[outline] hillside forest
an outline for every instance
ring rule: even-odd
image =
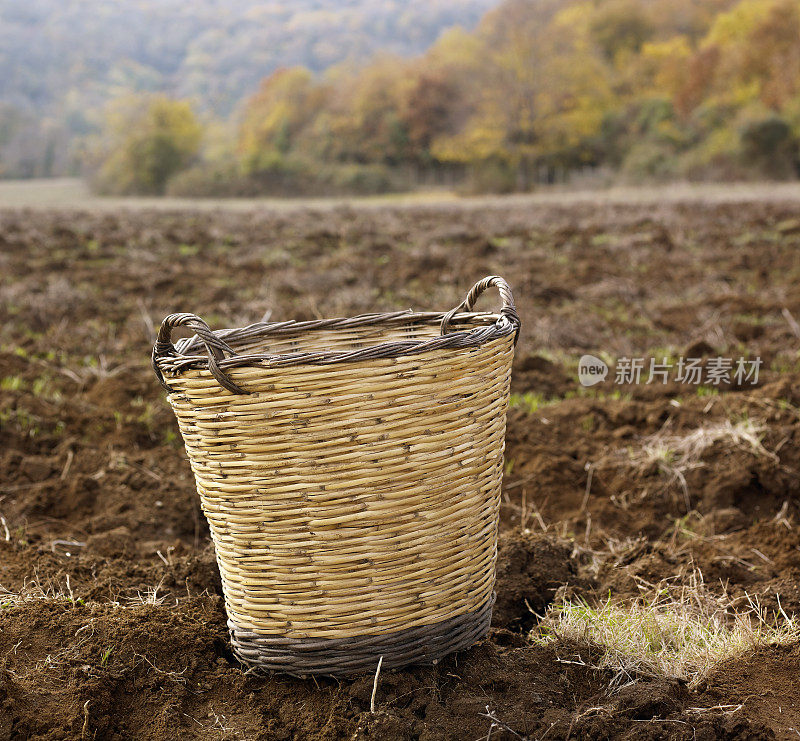
[[[194,112],[206,122],[231,118],[242,101],[253,93],[260,81],[281,66],[301,65],[318,74],[336,64],[364,65],[378,50],[407,57],[425,51],[445,29],[459,23],[470,29],[497,0],[241,0],[11,0],[0,0],[0,177],[15,178],[74,174],[83,168],[86,137],[104,129],[107,104],[133,93],[161,93],[171,98],[191,100]]]
[[[382,50],[363,63],[283,65],[263,78],[238,107],[205,108],[190,94],[126,93],[107,104],[100,125],[84,137],[81,166],[100,192],[191,195],[312,194],[389,191],[424,186],[447,186],[474,192],[528,190],[540,184],[588,179],[635,181],[681,179],[704,180],[792,179],[800,175],[800,0],[509,0],[487,12],[472,31],[456,25],[446,30],[421,54],[410,57]]]

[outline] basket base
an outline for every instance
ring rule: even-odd
[[[241,662],[256,670],[279,672],[301,677],[313,675],[346,676],[375,671],[380,657],[383,657],[382,668],[398,668],[414,664],[432,664],[453,652],[466,649],[489,632],[494,598],[478,611],[462,614],[435,624],[416,627],[381,635],[370,635],[337,639],[297,639],[264,637],[247,630],[238,629],[230,619],[228,623],[234,653]]]

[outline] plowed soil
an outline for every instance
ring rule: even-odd
[[[496,200],[490,204],[230,212],[0,210],[0,739],[641,739],[794,738],[800,734],[800,645],[766,647],[719,667],[697,688],[675,680],[632,677],[622,688],[609,671],[595,668],[594,649],[560,643],[533,645],[529,635],[550,605],[568,598],[625,600],[668,580],[676,584],[701,575],[709,591],[743,602],[756,597],[769,614],[800,612],[800,326],[800,205],[770,202],[534,205]],[[494,629],[484,642],[435,666],[381,674],[372,713],[373,675],[345,681],[245,674],[229,652],[219,574],[176,424],[149,366],[149,352],[161,317],[176,310],[200,313],[212,327],[240,326],[264,317],[306,319],[407,308],[447,310],[482,276],[498,272],[512,283],[523,323],[514,370],[514,403],[509,415]],[[757,385],[615,384],[613,375],[593,389],[582,389],[575,371],[584,352],[613,360],[625,357],[760,357],[763,363]],[[722,435],[706,444],[680,473],[637,453],[665,435],[675,440],[746,419],[759,431],[756,447]]]

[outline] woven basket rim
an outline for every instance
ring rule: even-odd
[[[251,339],[257,339],[278,336],[286,338],[339,328],[353,328],[386,325],[440,325],[445,313],[409,311],[383,315],[367,314],[352,317],[313,321],[289,321],[270,323],[258,322],[244,327],[213,330],[216,336],[228,343]],[[391,353],[391,357],[418,353],[417,346],[425,345],[438,336],[423,340],[379,342],[348,352],[321,350],[317,352],[287,352],[235,354],[218,362],[219,366],[225,368],[252,366],[323,364],[351,359],[358,360],[361,354],[372,356],[373,352],[381,352],[380,357],[389,357],[380,351],[390,348],[398,348]],[[516,328],[503,321],[501,315],[487,312],[455,315],[451,324],[477,324],[478,326],[451,332],[446,336],[459,340],[469,333],[478,332],[477,338],[482,343],[510,334]],[[181,339],[174,344],[178,355],[168,359],[168,364],[173,368],[203,367],[208,362],[202,339],[195,334]],[[488,328],[493,330],[491,334],[480,331]]]
[[[260,322],[240,328],[213,330],[198,316],[186,313],[172,314],[165,318],[153,349],[152,362],[155,373],[167,391],[171,391],[164,377],[175,377],[188,370],[207,368],[221,385],[234,393],[245,394],[225,373],[227,369],[246,367],[279,367],[357,362],[400,357],[440,350],[472,349],[485,343],[519,332],[520,322],[508,284],[498,276],[490,276],[475,284],[461,304],[448,312],[422,312],[410,310],[306,321]],[[238,354],[229,346],[229,341],[251,341],[275,336],[286,337],[298,336],[318,331],[333,331],[372,326],[437,324],[441,327],[441,334],[425,339],[391,340],[347,351],[288,352]],[[503,309],[498,313],[472,311],[476,298],[489,286],[498,286],[503,300]],[[197,333],[172,345],[170,332],[176,326],[186,326]],[[468,329],[450,330],[450,325],[478,325]]]

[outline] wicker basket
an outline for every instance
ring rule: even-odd
[[[153,365],[177,417],[216,550],[235,655],[247,665],[301,675],[347,675],[374,670],[381,656],[385,667],[434,662],[452,652],[467,647],[487,633],[491,616],[506,413],[512,358],[520,323],[509,286],[496,275],[476,283],[462,304],[446,314],[398,312],[329,320],[273,323],[213,332],[198,316],[182,313],[167,316],[153,348]],[[499,314],[473,313],[474,301],[489,286],[498,287],[504,304]],[[171,329],[183,324],[197,334],[172,344]]]

